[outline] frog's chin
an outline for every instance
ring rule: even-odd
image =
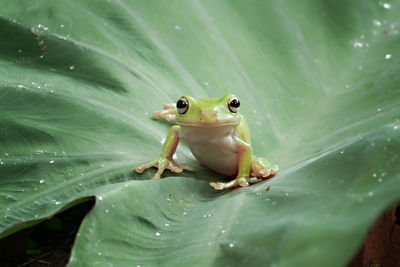
[[[177,122],[177,124],[181,126],[198,127],[215,127],[232,126],[236,126],[240,124],[240,121],[231,121],[229,122],[221,122],[215,123],[217,122],[210,123],[192,122]]]

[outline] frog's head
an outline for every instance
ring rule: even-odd
[[[239,111],[240,102],[236,96],[231,94],[220,98],[208,98],[196,99],[190,96],[183,96],[177,101],[176,106],[178,113],[176,117],[176,120],[179,125],[208,126],[235,125],[239,124],[241,120],[241,116],[238,111]]]

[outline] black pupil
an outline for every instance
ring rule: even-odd
[[[178,100],[176,105],[178,109],[182,109],[187,107],[187,104],[184,100],[180,99]]]
[[[230,106],[234,108],[239,108],[240,104],[240,103],[238,99],[234,99],[230,102]]]

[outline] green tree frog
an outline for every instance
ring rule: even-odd
[[[173,156],[180,140],[185,140],[195,158],[203,165],[219,173],[236,178],[228,182],[211,182],[210,185],[217,190],[227,188],[248,186],[250,177],[255,177],[261,179],[267,179],[273,177],[278,171],[278,165],[272,165],[267,159],[253,156],[253,150],[250,144],[250,136],[248,126],[244,118],[239,112],[240,102],[236,96],[231,94],[220,98],[212,98],[196,99],[190,96],[183,96],[174,104],[168,104],[164,105],[163,111],[154,112],[154,119],[164,118],[169,121],[176,119],[177,124],[171,127],[164,143],[160,157],[148,163],[135,168],[136,173],[142,173],[147,169],[153,167],[158,168],[152,179],[159,179],[164,171],[168,169],[179,174],[183,169],[194,170],[188,166],[181,166],[174,161]]]

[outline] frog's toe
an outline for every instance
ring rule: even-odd
[[[185,170],[193,171],[195,169],[193,167],[186,165],[178,165],[179,167]]]
[[[167,114],[166,113],[165,118],[167,121],[171,121],[175,119],[176,117],[176,115],[174,114]]]
[[[134,169],[135,172],[140,174],[144,172],[145,170],[150,168],[152,167],[156,167],[155,163],[152,160],[152,162],[145,164],[139,166],[135,168]]]
[[[160,111],[154,111],[153,114],[153,118],[156,119],[160,119],[162,116],[162,112]]]
[[[211,182],[208,184],[214,188],[214,189],[219,190],[223,190],[225,188],[223,183],[219,182]]]
[[[270,168],[266,168],[261,170],[260,171],[259,173],[261,177],[265,178],[269,176],[271,172],[271,169]]]
[[[279,169],[278,165],[274,165],[270,168],[271,170],[271,175],[273,176],[277,173]]]
[[[182,173],[183,171],[183,169],[176,166],[169,166],[168,169],[175,173]]]
[[[135,168],[134,169],[135,172],[140,174],[144,172],[146,169],[142,164],[141,166],[139,166]]]
[[[209,183],[213,188],[217,190],[221,190],[227,188],[242,187],[249,186],[248,179],[244,177],[240,177],[242,178],[235,179],[225,183],[217,182],[213,182]]]
[[[168,164],[168,166],[167,168],[176,173],[180,173],[184,170],[194,171],[193,170],[195,169],[189,166],[183,165],[181,165],[172,160],[170,160]]]
[[[249,186],[249,184],[247,180],[248,179],[241,177],[243,178],[239,178],[237,182],[237,183],[240,187],[244,187]]]

